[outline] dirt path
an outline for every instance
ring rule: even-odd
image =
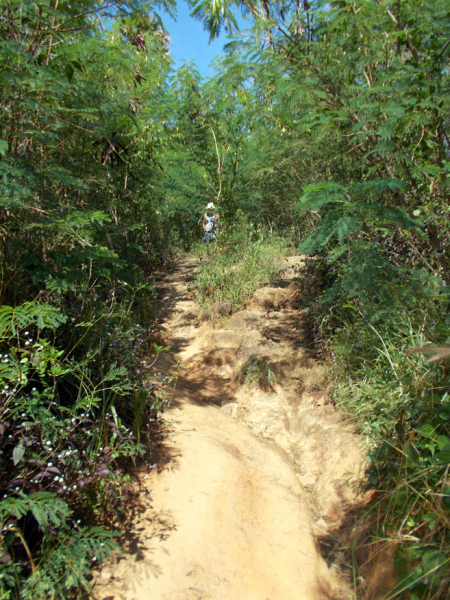
[[[282,281],[258,291],[246,309],[234,314],[221,330],[198,324],[196,303],[188,297],[186,285],[196,267],[194,261],[184,261],[165,277],[159,290],[163,303],[167,338],[182,366],[177,391],[165,418],[170,424],[170,434],[164,446],[167,459],[160,473],[154,472],[142,482],[143,503],[140,514],[135,516],[135,550],[104,569],[95,586],[96,598],[120,600],[317,600],[349,598],[350,593],[321,556],[314,534],[335,526],[355,496],[351,482],[357,476],[360,454],[355,435],[344,424],[320,388],[322,374],[318,366],[296,343],[298,336],[293,323],[294,312],[289,305],[289,281]],[[266,361],[277,380],[266,390],[242,384],[242,367],[256,356]]]

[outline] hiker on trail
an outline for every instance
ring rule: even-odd
[[[209,254],[209,244],[215,241],[218,231],[218,226],[220,221],[220,217],[214,205],[215,204],[211,202],[206,205],[206,211],[203,218],[203,236],[202,240],[204,244],[206,244],[207,251]]]

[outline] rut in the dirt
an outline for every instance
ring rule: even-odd
[[[354,499],[354,485],[361,459],[357,437],[345,426],[321,387],[323,376],[317,364],[298,343],[295,315],[289,301],[292,291],[286,279],[257,291],[245,310],[235,313],[220,330],[198,322],[196,304],[187,294],[186,281],[192,277],[195,261],[184,261],[164,278],[159,291],[164,300],[166,339],[182,366],[175,396],[165,417],[170,424],[170,435],[163,448],[167,457],[161,473],[148,476],[143,482],[141,510],[130,533],[130,551],[103,571],[95,587],[97,599],[153,600],[316,600],[351,597],[344,578],[320,556],[315,536],[337,526]],[[266,390],[244,384],[242,373],[255,357],[267,365],[273,375]],[[286,260],[287,273],[292,273],[291,265],[298,257]]]

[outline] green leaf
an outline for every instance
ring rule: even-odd
[[[406,445],[405,449],[405,453],[407,457],[411,462],[416,463],[419,459],[420,456],[414,444],[410,443]]]
[[[1,139],[0,140],[0,154],[3,156],[5,156],[8,149],[8,144],[5,140]]]
[[[442,435],[438,435],[436,439],[438,445],[441,450],[445,445],[450,445],[450,439],[446,436]]]
[[[13,453],[13,462],[16,467],[18,465],[23,458],[25,453],[25,448],[22,441],[14,448]]]
[[[84,69],[80,62],[77,60],[72,60],[71,63],[73,66],[81,72],[84,72]]]
[[[435,429],[432,425],[428,424],[424,424],[419,430],[419,433],[425,437],[430,438],[434,438],[435,434]]]
[[[402,555],[399,555],[394,558],[394,569],[398,572],[402,571],[407,565],[408,565],[409,561],[407,557]]]
[[[449,444],[445,446],[444,446],[440,452],[436,455],[436,459],[447,464],[450,463],[450,444]]]
[[[297,208],[303,212],[307,210],[311,210],[315,211],[324,206],[330,203],[348,203],[348,195],[344,186],[330,182],[326,182],[309,186],[304,189],[304,193],[301,197]]]
[[[449,562],[446,558],[445,554],[437,550],[433,549],[425,552],[422,557],[422,562],[423,570],[424,574],[428,574],[433,577],[433,581],[437,581],[442,577],[443,573],[438,572],[446,563],[449,564]]]
[[[73,66],[71,64],[67,64],[65,68],[65,72],[67,76],[69,83],[72,81],[74,70]]]

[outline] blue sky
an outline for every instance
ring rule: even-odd
[[[175,67],[181,66],[183,60],[190,59],[194,61],[202,77],[206,77],[212,74],[212,70],[208,66],[214,58],[222,53],[223,47],[228,41],[225,32],[220,33],[220,37],[208,44],[209,34],[205,31],[201,22],[188,16],[191,12],[187,3],[182,0],[178,0],[177,5],[177,10],[178,14],[176,22],[166,15],[164,18],[164,23],[170,35],[171,39],[170,51],[176,62]],[[243,20],[239,17],[238,21],[243,24]]]

